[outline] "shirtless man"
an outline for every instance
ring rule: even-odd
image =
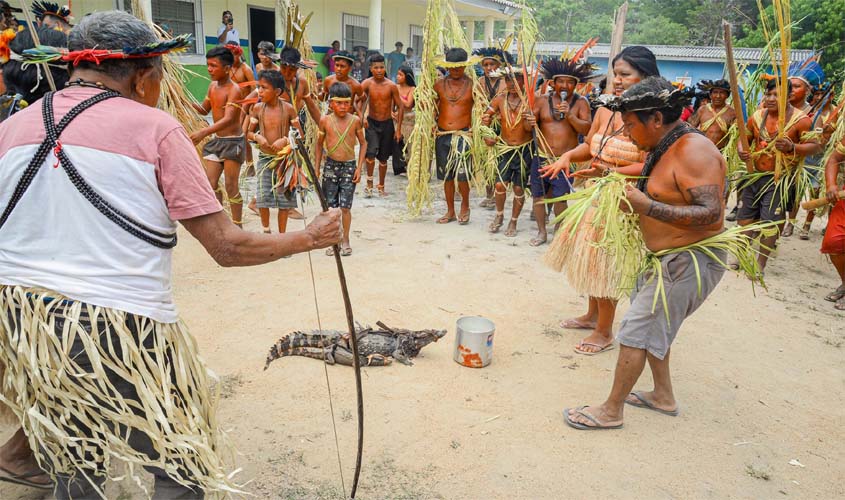
[[[787,185],[787,178],[798,174],[797,167],[805,156],[816,154],[822,150],[818,140],[803,137],[812,127],[811,117],[787,103],[785,122],[785,137],[778,139],[778,90],[776,80],[770,80],[767,85],[762,108],[755,112],[748,124],[749,141],[754,155],[739,148],[739,156],[744,161],[753,158],[756,172],[774,172],[776,167],[776,150],[783,154],[784,168],[779,182],[775,183],[772,176],[766,175],[743,187],[742,196],[742,205],[737,216],[738,225],[745,226],[758,221],[776,221],[780,223],[779,229],[783,230],[783,223],[791,203],[790,196],[782,194],[782,186]],[[776,246],[779,234],[762,237],[758,260],[761,272],[764,271],[770,252]]]
[[[273,43],[268,41],[261,41],[258,45],[258,56],[259,62],[256,66],[256,71],[272,70],[279,71],[280,67],[273,62],[278,59],[275,53],[275,47]]]
[[[653,252],[669,250],[702,241],[724,231],[722,193],[726,184],[726,162],[713,143],[680,120],[683,103],[654,110],[653,101],[640,99],[646,93],[673,92],[672,84],[664,79],[652,77],[630,88],[624,95],[622,114],[625,132],[640,149],[651,152],[643,170],[644,178],[636,186],[626,186],[627,200],[637,214],[646,246]],[[695,250],[698,266],[687,251],[670,253],[660,258],[665,280],[671,279],[671,286],[666,285],[669,323],[662,305],[653,308],[658,278],[641,275],[617,337],[620,349],[611,391],[605,402],[597,406],[583,406],[564,410],[564,420],[573,428],[581,430],[622,428],[624,404],[655,410],[666,415],[678,415],[678,407],[673,392],[669,369],[670,346],[684,320],[700,306],[722,278],[725,270],[714,258]],[[648,361],[655,382],[653,392],[631,392]],[[725,255],[721,249],[711,248],[714,254],[724,261]]]
[[[245,99],[256,87],[254,82],[255,76],[252,69],[248,64],[244,64],[242,59],[243,51],[239,44],[231,42],[224,45],[233,53],[234,61],[230,74],[231,80],[241,88],[241,99]],[[248,124],[246,119],[249,112],[249,107],[243,107],[241,110],[240,119],[243,124],[244,133],[246,136]],[[245,145],[245,158],[246,164],[251,168],[253,163],[252,150],[247,141]],[[254,208],[252,203],[251,201],[250,208]]]
[[[706,80],[699,83],[698,87],[709,93],[710,103],[700,107],[690,119],[689,123],[704,133],[719,149],[723,149],[727,143],[729,129],[736,120],[736,111],[725,103],[730,95],[730,84],[724,80],[711,81]]]
[[[451,48],[446,51],[444,59],[436,64],[447,69],[447,74],[436,81],[434,87],[437,98],[438,109],[435,154],[438,179],[444,181],[444,189],[447,212],[436,223],[446,224],[457,220],[460,225],[467,225],[470,220],[470,194],[469,179],[472,174],[472,163],[469,157],[470,143],[470,127],[472,123],[473,97],[472,81],[465,73],[466,67],[473,65],[476,61],[469,59],[466,51],[460,48]],[[456,184],[462,198],[460,214],[456,217],[455,205]]]
[[[538,246],[547,242],[547,224],[545,197],[557,198],[569,193],[571,188],[565,172],[561,172],[551,178],[543,178],[539,170],[557,160],[561,155],[577,146],[579,135],[587,136],[592,122],[590,104],[575,91],[576,85],[590,77],[594,68],[590,63],[554,58],[543,63],[542,69],[545,80],[551,83],[551,91],[546,95],[536,97],[533,113],[537,119],[541,134],[537,137],[539,160],[532,163],[531,176],[531,188],[534,205],[533,209],[538,229],[537,236],[530,241],[530,246]],[[560,215],[566,207],[566,202],[557,202],[553,204],[554,215]]]
[[[235,224],[242,227],[242,200],[238,184],[241,165],[244,160],[245,141],[240,117],[241,112],[236,103],[241,97],[241,89],[230,79],[231,69],[234,63],[234,57],[229,49],[223,46],[219,46],[210,50],[206,55],[208,72],[211,79],[207,95],[201,105],[195,105],[196,111],[202,115],[212,114],[213,121],[211,125],[191,134],[191,138],[194,144],[198,144],[208,136],[215,136],[204,145],[202,153],[209,181],[218,198],[222,202],[222,194],[218,189],[220,174],[224,173],[226,194],[229,201],[232,219]]]
[[[499,73],[499,69],[506,59],[511,65],[516,64],[516,61],[511,54],[497,47],[485,47],[473,50],[472,54],[481,58],[481,64],[484,74],[475,84],[482,86],[482,93],[488,106],[496,97],[501,95],[506,92],[502,77]],[[494,195],[494,187],[495,183],[486,186],[486,198],[479,203],[480,207],[492,210],[496,207]],[[492,127],[497,134],[499,133],[499,122],[493,122]]]
[[[524,190],[528,182],[534,149],[532,132],[536,123],[535,117],[520,95],[525,92],[522,68],[507,71],[505,76],[507,92],[493,100],[482,118],[482,122],[489,127],[494,116],[499,117],[501,126],[498,142],[493,143],[497,153],[498,169],[497,180],[494,186],[496,213],[488,229],[490,233],[498,233],[504,221],[504,209],[508,188],[512,185],[514,194],[511,218],[505,233],[506,237],[515,237],[517,233],[517,222],[524,204],[525,194]]]
[[[393,153],[394,144],[401,138],[401,126],[404,114],[403,106],[397,85],[386,77],[386,69],[384,56],[377,54],[370,57],[370,70],[373,76],[362,83],[362,90],[365,97],[366,121],[362,123],[366,130],[367,149],[366,153],[367,175],[365,197],[372,197],[373,179],[375,160],[379,160],[379,184],[377,185],[379,196],[386,196],[385,183],[387,172],[387,161]],[[392,117],[396,115],[396,124]]]
[[[325,101],[330,100],[329,91],[332,85],[338,82],[346,84],[350,89],[353,95],[352,111],[357,111],[357,103],[363,95],[362,85],[358,81],[350,76],[350,72],[355,61],[354,56],[347,51],[337,51],[333,56],[335,72],[324,79],[322,95]]]

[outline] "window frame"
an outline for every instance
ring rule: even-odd
[[[194,4],[194,34],[196,49],[195,51],[188,50],[182,54],[187,55],[201,55],[205,54],[205,47],[206,45],[203,18],[202,1],[198,0],[177,0]],[[116,10],[122,10],[126,12],[132,13],[131,4],[131,0],[114,0],[114,6]],[[152,4],[153,0],[150,0],[150,7],[152,10]],[[169,1],[167,0],[159,0],[162,1]]]

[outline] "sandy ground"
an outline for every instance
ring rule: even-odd
[[[675,389],[683,412],[677,419],[634,408],[628,409],[623,431],[583,432],[567,428],[560,414],[564,407],[601,402],[609,388],[618,350],[592,358],[574,354],[572,348],[583,333],[559,329],[559,320],[582,312],[586,301],[540,262],[544,250],[528,246],[533,227],[524,211],[517,239],[486,233],[490,212],[474,207],[470,226],[433,224],[443,205],[415,222],[406,219],[401,181],[390,176],[388,199],[356,199],[353,226],[354,256],[344,259],[356,320],[365,324],[380,321],[407,328],[447,328],[447,338],[425,349],[414,365],[364,368],[365,446],[359,498],[843,498],[845,387],[843,316],[821,298],[836,284],[832,268],[819,256],[819,221],[810,242],[787,239],[768,271],[769,289],[753,295],[748,280],[728,274],[710,299],[683,327],[672,354]],[[340,498],[342,494],[323,363],[309,358],[282,358],[263,371],[265,355],[274,341],[293,330],[317,327],[307,254],[256,268],[221,269],[184,230],[174,258],[176,300],[209,365],[223,380],[220,417],[239,452],[240,477],[258,498]],[[328,366],[343,473],[348,491],[354,465],[356,438],[354,375],[350,367]],[[497,325],[493,363],[485,369],[467,369],[452,361],[455,321],[462,316],[478,314],[492,319]],[[312,256],[323,328],[343,329],[345,318],[333,260],[316,251]],[[109,486],[110,498],[132,498],[140,491],[127,481]],[[29,489],[1,485],[1,498],[42,498]],[[650,375],[646,370],[637,388],[650,389]],[[249,215],[246,228],[258,230],[258,218]],[[627,306],[619,305],[618,321]]]

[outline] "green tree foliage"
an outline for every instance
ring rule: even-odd
[[[624,44],[637,43],[656,45],[721,45],[723,41],[722,19],[732,23],[736,46],[742,47],[762,47],[765,43],[759,25],[759,12],[756,0],[630,0],[624,39]],[[610,41],[614,12],[624,0],[529,0],[529,5],[536,10],[536,17],[545,40],[577,43],[597,35],[604,44]],[[822,64],[828,75],[845,72],[845,0],[792,0],[792,17],[796,24],[793,34],[793,48],[823,51]],[[764,5],[770,5],[772,0],[763,0]]]

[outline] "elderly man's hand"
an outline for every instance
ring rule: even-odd
[[[333,208],[326,212],[321,213],[307,226],[306,230],[311,238],[313,249],[320,249],[328,247],[341,242],[343,235],[343,231],[341,221],[341,210],[337,208]]]

